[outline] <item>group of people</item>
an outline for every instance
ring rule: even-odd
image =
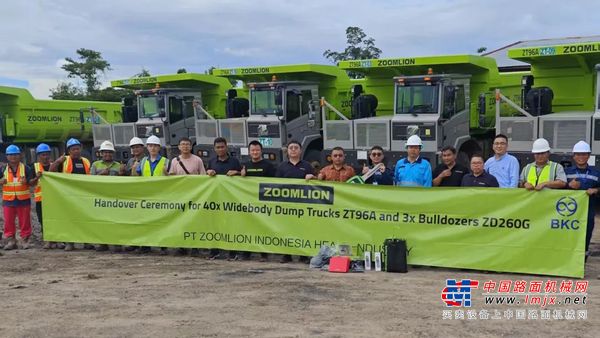
[[[170,160],[160,155],[162,144],[157,136],[149,136],[145,143],[138,137],[131,138],[130,145],[132,157],[124,165],[114,160],[115,148],[110,141],[102,142],[99,151],[101,159],[92,163],[81,155],[81,143],[75,139],[69,139],[66,145],[67,153],[51,162],[51,147],[42,143],[36,147],[37,160],[31,167],[21,163],[21,149],[14,144],[6,148],[7,165],[0,173],[3,195],[5,251],[19,247],[16,238],[16,219],[19,219],[21,248],[26,249],[31,245],[31,191],[33,187],[36,212],[43,232],[42,205],[42,189],[38,182],[44,171],[59,172],[67,174],[127,176],[204,175],[248,176],[311,179],[339,182],[346,182],[355,176],[357,170],[346,162],[344,149],[337,147],[331,150],[331,164],[319,169],[302,159],[302,145],[295,140],[287,143],[287,159],[276,167],[263,157],[262,144],[256,140],[248,144],[249,159],[245,164],[228,154],[227,140],[219,136],[214,141],[215,156],[209,160],[206,167],[201,158],[192,153],[193,142],[188,138],[181,138],[178,145],[179,155]],[[549,160],[550,146],[546,139],[538,139],[533,144],[532,151],[535,161],[523,167],[519,174],[519,161],[508,153],[508,137],[500,134],[494,138],[493,147],[494,155],[486,160],[479,154],[473,154],[470,159],[470,170],[457,162],[457,150],[450,145],[441,149],[442,163],[433,170],[429,161],[421,156],[422,142],[418,135],[410,136],[406,143],[407,156],[399,160],[393,168],[386,166],[385,156],[382,146],[373,146],[369,153],[369,164],[362,167],[363,175],[376,168],[365,184],[430,187],[479,187],[522,188],[537,191],[547,188],[585,190],[590,197],[586,243],[587,253],[594,224],[594,199],[600,188],[600,171],[588,164],[591,152],[590,146],[582,140],[573,147],[573,160],[575,165],[565,169],[558,163]],[[69,251],[75,249],[75,243],[56,243],[45,241],[42,247],[46,249],[59,248]],[[251,253],[230,251],[226,253],[230,260],[249,259]],[[138,251],[142,253],[151,251],[150,247],[127,247],[113,246],[114,251]],[[84,249],[108,250],[110,246],[83,243]],[[225,255],[221,250],[211,249],[208,258],[215,259]],[[176,254],[187,254],[188,249],[178,248]],[[290,262],[292,257],[284,254],[282,262]],[[195,256],[199,255],[198,249],[191,249],[189,253]],[[308,257],[300,257],[300,262],[308,262]],[[261,254],[261,260],[267,260],[267,254]],[[161,253],[167,253],[167,248],[160,248]]]
[[[483,187],[522,188],[532,191],[539,191],[545,189],[562,189],[585,190],[589,198],[589,202],[585,248],[587,257],[589,253],[589,245],[594,227],[595,203],[600,187],[600,171],[588,163],[591,153],[590,145],[583,141],[576,142],[572,151],[574,165],[565,168],[560,164],[549,160],[551,147],[548,141],[542,138],[535,140],[532,147],[533,162],[526,165],[520,170],[518,159],[508,153],[508,137],[499,133],[493,140],[493,156],[485,160],[481,154],[472,154],[470,160],[470,170],[457,162],[457,150],[450,145],[441,149],[442,163],[432,171],[430,163],[421,156],[422,142],[417,134],[408,138],[406,145],[407,156],[396,163],[393,171],[384,165],[384,150],[378,146],[372,147],[369,156],[371,166],[363,167],[363,174],[379,164],[379,169],[366,183],[386,185],[429,187]],[[323,169],[317,178],[332,181],[343,181],[355,174],[354,170],[344,162],[344,150],[335,147],[332,151],[332,164]]]

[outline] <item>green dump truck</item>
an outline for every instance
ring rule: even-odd
[[[497,132],[508,135],[510,142],[510,151],[524,162],[533,160],[530,152],[533,141],[539,137],[547,138],[552,149],[550,157],[565,164],[571,162],[571,152],[574,144],[581,140],[588,142],[592,149],[591,163],[598,165],[600,150],[600,78],[597,74],[600,70],[600,42],[590,42],[586,43],[520,48],[508,50],[508,57],[530,64],[532,73],[522,78],[523,99],[521,105],[506,97],[502,88],[498,94],[498,105],[496,121]],[[506,115],[499,103],[520,107],[512,114]]]
[[[376,97],[377,107],[352,103],[359,111],[354,114],[360,118],[350,120],[338,119],[324,121],[324,147],[329,150],[338,145],[348,150],[348,160],[367,161],[367,150],[376,144],[386,150],[387,160],[393,163],[404,155],[406,139],[412,135],[419,135],[423,141],[423,154],[435,164],[439,150],[446,145],[453,145],[459,152],[459,160],[466,162],[471,154],[490,148],[491,138],[495,131],[494,90],[499,88],[511,99],[521,101],[521,78],[530,73],[526,72],[500,73],[494,58],[472,55],[449,55],[440,56],[342,61],[338,65],[340,69],[362,73],[366,77],[355,100],[366,94]],[[514,109],[506,102],[502,108],[510,115]]]
[[[111,81],[113,87],[133,89],[136,97],[126,99],[123,104],[124,118],[123,123],[113,124],[94,124],[94,143],[97,147],[105,140],[112,140],[117,150],[117,158],[126,160],[129,156],[129,142],[132,137],[136,136],[145,141],[151,135],[158,136],[166,147],[169,157],[176,153],[179,140],[183,137],[188,137],[196,144],[210,140],[211,145],[213,140],[218,134],[216,130],[206,130],[206,125],[202,121],[214,121],[209,124],[215,124],[217,119],[225,118],[234,101],[238,102],[245,93],[232,88],[231,82],[224,78],[205,74],[186,73],[182,74],[162,75]]]
[[[334,114],[346,117],[351,115],[352,89],[353,84],[345,71],[335,66],[329,65],[300,64],[298,65],[288,65],[222,69],[214,69],[213,75],[241,81],[249,93],[249,117],[238,116],[218,121],[219,124],[230,124],[235,125],[230,134],[219,134],[228,139],[234,155],[244,156],[248,154],[247,143],[256,139],[264,146],[264,157],[276,163],[283,161],[284,153],[282,149],[289,140],[296,140],[302,144],[304,151],[304,159],[311,161],[320,161],[323,148],[321,103],[333,108]]]
[[[75,137],[81,141],[88,156],[90,155],[92,143],[92,126],[102,120],[110,122],[121,122],[121,103],[87,101],[43,100],[34,99],[28,89],[0,86],[0,100],[1,138],[3,145],[3,149],[9,144],[15,143],[24,149],[28,160],[35,158],[35,146],[42,142],[49,144],[53,149],[55,156],[65,151],[65,142],[68,138]]]

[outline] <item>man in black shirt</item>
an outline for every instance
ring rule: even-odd
[[[208,165],[207,175],[211,176],[220,175],[234,176],[239,175],[242,169],[241,165],[237,158],[233,158],[229,156],[227,142],[225,138],[219,137],[214,140],[214,148],[216,155],[215,157],[209,160]]]
[[[484,160],[482,154],[474,154],[471,159],[471,171],[473,172],[464,176],[462,182],[461,186],[472,187],[499,187],[499,183],[495,177],[484,170]]]
[[[241,173],[241,176],[258,177],[274,177],[276,173],[275,167],[267,160],[263,159],[262,154],[262,144],[256,140],[249,143],[248,147],[250,156],[250,161],[244,163]],[[242,258],[245,260],[250,258],[251,254],[250,252],[242,252]],[[266,261],[268,257],[267,253],[261,253],[261,257],[260,261],[262,262]]]
[[[286,178],[311,179],[316,178],[314,175],[314,170],[310,163],[306,161],[301,159],[302,149],[300,143],[296,141],[289,141],[287,148],[287,154],[288,160],[280,164],[277,170],[276,177]]]
[[[208,161],[208,169],[206,172],[208,176],[222,175],[233,176],[240,175],[242,168],[238,159],[229,156],[227,142],[225,138],[219,137],[213,141],[216,156]],[[209,259],[213,260],[221,257],[219,249],[210,249]],[[229,260],[238,260],[239,258],[236,251],[229,251]]]
[[[456,162],[456,149],[451,146],[445,146],[441,152],[443,163],[436,167],[432,174],[432,186],[461,186],[462,178],[469,172],[467,168],[457,163]]]
[[[267,160],[263,159],[262,154],[262,144],[257,141],[250,142],[248,147],[250,156],[250,161],[244,163],[243,168],[241,172],[241,176],[258,177],[275,177],[276,171],[275,167]]]
[[[301,159],[302,152],[302,148],[299,142],[292,140],[287,144],[287,154],[288,160],[280,164],[277,170],[276,177],[285,178],[296,178],[301,179],[303,178],[308,180],[316,178],[314,174],[313,168],[309,162]],[[280,263],[287,263],[292,261],[292,255],[283,255]],[[309,258],[305,256],[300,256],[300,262],[308,262]]]

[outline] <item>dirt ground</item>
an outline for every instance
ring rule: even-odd
[[[210,261],[203,258],[100,252],[79,250],[72,252],[39,249],[4,252],[0,259],[0,337],[70,337],[95,336],[124,337],[163,336],[167,337],[214,336],[300,337],[307,336],[344,337],[353,336],[388,337],[411,336],[529,336],[584,337],[597,336],[600,325],[600,256],[591,257],[586,264],[586,278],[589,282],[587,305],[571,308],[587,310],[587,320],[522,320],[510,319],[492,320],[442,319],[442,313],[446,308],[440,297],[446,278],[473,279],[481,281],[506,279],[543,280],[551,279],[560,281],[564,278],[489,273],[422,267],[414,267],[406,274],[378,272],[335,274],[310,269],[304,263],[280,264],[276,256],[264,264],[257,260],[236,262],[222,260]],[[483,305],[481,292],[474,292],[473,310],[506,310],[510,307]],[[600,235],[596,232],[594,250],[599,254]]]

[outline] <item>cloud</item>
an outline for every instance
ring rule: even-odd
[[[3,4],[0,16],[0,75],[28,80],[37,93],[47,96],[49,88],[66,79],[66,74],[60,67],[65,57],[75,57],[75,50],[82,47],[100,51],[113,68],[104,80],[129,77],[145,68],[154,74],[173,73],[184,66],[188,71],[203,72],[211,66],[224,67],[308,63],[330,63],[321,56],[325,49],[342,50],[345,46],[345,29],[349,26],[359,26],[370,36],[374,38],[384,57],[471,53],[484,45],[490,50],[520,40],[598,34],[599,26],[596,16],[600,3],[587,0],[577,2],[517,1],[440,0],[436,1],[371,1],[348,0],[314,1],[268,0],[257,2],[238,0],[209,1],[179,0],[164,1],[150,0],[144,2],[107,0],[94,2],[67,0],[32,1],[10,1]]]

